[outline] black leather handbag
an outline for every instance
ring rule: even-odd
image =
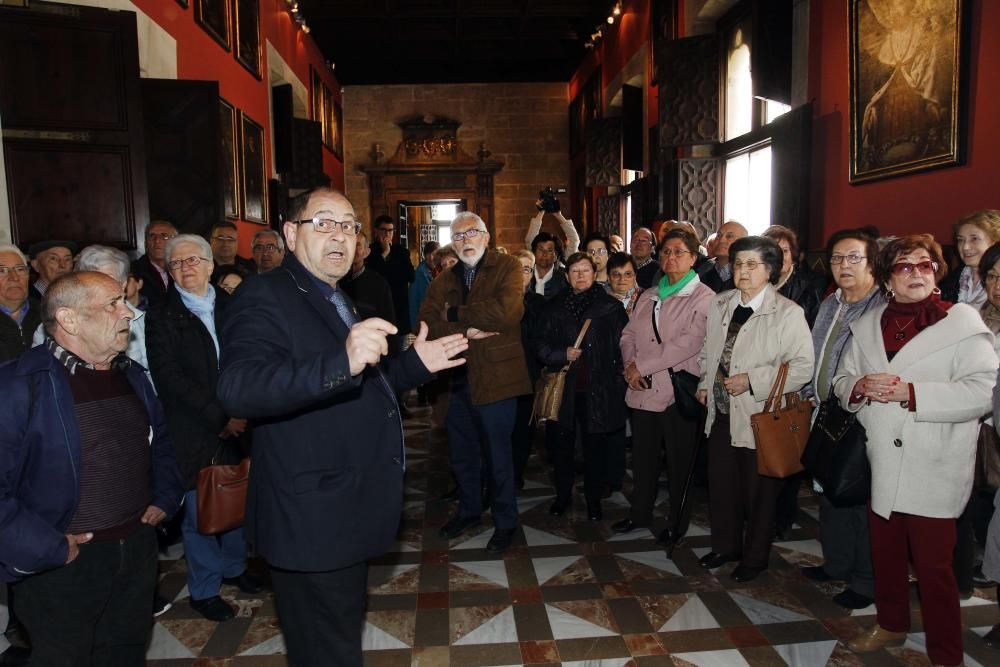
[[[699,378],[690,372],[683,370],[676,371],[671,367],[668,371],[673,389],[675,403],[681,416],[686,420],[698,422],[706,409],[697,399],[696,395],[699,382]],[[655,307],[652,312],[652,326],[657,343],[662,345],[662,340],[658,330]]]
[[[821,404],[801,460],[805,470],[822,485],[824,494],[831,503],[839,507],[849,507],[867,503],[871,494],[871,470],[867,455],[867,437],[865,429],[857,419],[856,415],[844,409],[832,391],[829,398]]]

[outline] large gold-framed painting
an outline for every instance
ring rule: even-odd
[[[964,157],[966,109],[964,99],[967,45],[963,27],[965,20],[965,0],[849,0],[851,141],[850,182],[857,183],[961,164]]]

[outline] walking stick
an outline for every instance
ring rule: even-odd
[[[695,433],[694,447],[688,472],[680,499],[676,522],[671,531],[673,539],[666,553],[668,559],[672,559],[674,549],[686,532],[686,527],[683,533],[679,530],[682,524],[689,493],[698,458],[698,453],[701,443],[704,438],[704,427],[707,416],[707,407],[702,406]]]

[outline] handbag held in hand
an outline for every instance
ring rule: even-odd
[[[762,412],[750,416],[756,446],[758,474],[771,477],[785,478],[804,470],[800,460],[809,435],[809,427],[812,408],[808,402],[801,399],[797,392],[783,394],[789,364],[783,363],[780,367]],[[780,405],[784,397],[784,408]]]
[[[871,470],[867,455],[867,433],[854,413],[845,410],[831,390],[831,394],[820,406],[801,460],[805,468],[822,486],[824,496],[836,507],[849,507],[864,504],[869,500],[871,489]]]
[[[536,386],[533,407],[532,420],[538,423],[549,421],[557,422],[564,393],[566,379],[572,360],[559,369],[552,371],[544,368]],[[592,320],[586,319],[574,344],[574,350],[579,348]]]
[[[250,457],[245,457],[238,464],[226,465],[211,465],[199,470],[196,486],[197,494],[197,516],[198,532],[206,535],[219,534],[242,526],[244,521],[250,462]]]

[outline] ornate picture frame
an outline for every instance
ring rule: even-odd
[[[344,153],[343,137],[343,110],[339,103],[333,102],[333,116],[331,128],[334,135],[332,139],[332,151],[335,156],[342,161]]]
[[[231,0],[195,0],[195,22],[213,38],[221,46],[227,51],[232,50],[231,33],[232,16],[231,5]]]
[[[241,175],[241,204],[242,219],[248,222],[267,225],[267,204],[266,189],[267,177],[266,170],[264,129],[244,112],[240,113]]]
[[[924,0],[919,12],[905,10],[911,0],[849,0],[850,101],[850,183],[861,183],[963,164],[965,156],[967,105],[966,94],[968,76],[968,16],[966,0]]]
[[[234,53],[236,60],[258,80],[262,79],[261,65],[260,14],[259,0],[234,0],[235,16],[233,23],[234,27]]]
[[[233,220],[240,219],[240,186],[239,157],[237,153],[238,137],[237,114],[236,108],[231,105],[224,99],[220,98],[220,148],[222,152],[223,176],[223,210],[226,219]]]

